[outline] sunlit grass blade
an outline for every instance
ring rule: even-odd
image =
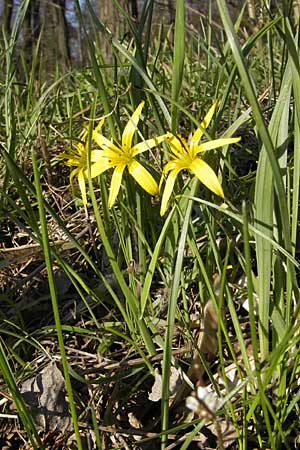
[[[286,16],[284,20],[285,28],[284,38],[286,42],[292,74],[292,80],[294,103],[294,125],[293,129],[294,133],[294,157],[292,171],[290,172],[292,176],[292,193],[290,201],[291,230],[292,252],[294,255],[296,251],[297,234],[299,213],[299,191],[300,169],[299,145],[300,115],[300,93],[298,88],[300,80],[299,49],[299,28],[296,34],[297,35],[293,36],[289,20]],[[299,296],[296,295],[298,291],[298,286],[294,274],[288,265],[287,276],[287,308],[286,315],[289,320],[292,314],[293,306],[292,307],[293,297],[295,295],[299,303]]]
[[[44,449],[41,439],[36,428],[30,413],[20,392],[17,385],[3,346],[0,339],[0,365],[1,373],[4,378],[5,382],[14,401],[18,411],[18,413],[25,429],[29,440],[34,450]]]
[[[40,181],[40,176],[34,151],[32,153],[32,160],[35,183],[39,212],[39,216],[41,227],[41,232],[43,245],[43,249],[47,271],[48,281],[54,317],[57,333],[58,342],[61,356],[61,360],[66,386],[72,419],[78,450],[82,450],[82,444],[79,431],[79,427],[71,382],[68,367],[68,363],[65,350],[63,334],[61,324],[58,302],[55,279],[53,271],[51,251],[48,234],[46,216],[45,217],[44,201]]]
[[[104,81],[103,76],[98,63],[96,56],[97,52],[95,51],[95,47],[92,42],[86,28],[85,20],[82,13],[80,2],[77,0],[75,2],[78,13],[85,35],[85,37],[91,60],[93,69],[97,82],[98,92],[102,102],[104,111],[107,116],[107,120],[109,124],[110,131],[113,137],[117,140],[116,129],[114,125],[114,118],[111,114],[112,109],[109,104],[109,101],[107,97],[107,90]],[[91,8],[88,0],[88,7]],[[117,122],[117,117],[115,119]]]
[[[140,309],[141,307],[140,317],[142,318],[144,314],[153,278],[156,270],[161,249],[164,242],[173,218],[175,210],[175,206],[169,214],[165,222],[158,239],[152,255],[150,263],[149,263],[141,293],[141,301],[140,299],[141,304]]]
[[[238,40],[231,20],[229,15],[227,6],[225,0],[217,0],[218,8],[232,51],[248,100],[250,104],[260,137],[265,148],[272,170],[274,178],[274,183],[278,198],[278,202],[280,210],[280,215],[282,222],[282,230],[283,236],[287,250],[290,251],[291,247],[289,231],[289,226],[288,215],[285,192],[281,175],[277,159],[274,151],[274,147],[263,116],[261,108],[258,102],[254,86],[254,82],[250,75],[244,58],[242,54]]]
[[[184,0],[176,0],[176,12],[175,23],[173,55],[172,78],[172,101],[177,102],[178,101],[182,83],[185,54],[185,4]],[[171,129],[174,134],[177,130],[177,117],[178,111],[175,103],[172,103],[171,110]]]
[[[258,369],[259,361],[259,349],[257,335],[257,327],[255,309],[256,311],[254,300],[253,275],[253,271],[251,261],[251,253],[249,239],[249,233],[247,211],[245,203],[242,205],[243,227],[244,254],[245,258],[245,269],[247,280],[247,296],[249,307],[249,318],[250,326],[251,340],[256,369]],[[261,376],[260,375],[257,371],[257,376]]]
[[[256,246],[258,278],[259,308],[259,331],[261,355],[263,359],[267,356],[269,349],[269,332],[270,298],[272,262],[272,246],[266,240],[256,237]],[[259,228],[271,238],[273,234],[274,210],[274,201],[273,174],[265,148],[263,145],[261,152],[257,172],[257,176],[255,196],[255,217]],[[289,68],[287,68],[286,78],[284,77],[283,83],[277,103],[275,107],[269,127],[269,132],[275,147],[284,155],[284,150],[280,147],[286,144],[288,125],[288,120],[285,120],[284,113],[289,103],[291,84],[291,77]],[[279,137],[280,130],[284,130],[283,142],[279,142],[280,136]],[[280,235],[276,237],[280,240]],[[276,228],[279,232],[282,230]]]
[[[167,431],[169,424],[169,385],[172,351],[172,344],[175,321],[175,318],[178,296],[179,298],[181,274],[188,230],[191,217],[193,202],[189,201],[187,203],[182,225],[181,230],[176,257],[173,278],[169,294],[168,304],[167,325],[164,348],[164,355],[162,369],[162,432]],[[191,188],[191,196],[193,196],[198,186],[198,180],[194,177]],[[162,450],[167,446],[167,434],[162,436]]]
[[[257,226],[263,229],[271,236],[273,224],[273,191],[272,184],[274,179],[274,185],[276,190],[280,214],[277,223],[281,223],[281,231],[286,249],[291,253],[291,244],[289,228],[288,212],[284,186],[282,177],[274,148],[276,144],[276,139],[272,130],[268,132],[254,88],[253,81],[251,78],[244,59],[224,1],[218,0],[218,4],[219,10],[225,29],[239,72],[249,102],[251,106],[259,134],[263,144],[263,151],[260,158],[257,180],[256,197],[256,216]],[[269,335],[268,331],[269,327],[271,260],[271,255],[272,249],[268,243],[258,238],[257,241],[257,257],[259,276],[260,340],[262,360],[268,355],[269,347]],[[267,178],[262,178],[266,175],[269,179],[266,185]]]
[[[109,260],[112,271],[114,274],[116,281],[124,295],[126,302],[130,309],[135,321],[128,320],[127,324],[132,334],[134,335],[136,326],[139,328],[142,338],[148,351],[149,355],[154,355],[156,352],[151,336],[144,320],[139,320],[139,310],[137,298],[134,293],[127,284],[114,252],[106,231],[103,220],[99,211],[94,191],[93,189],[91,177],[88,175],[89,189],[97,225],[107,256]],[[89,130],[88,139],[89,153],[91,150],[92,127],[90,125]],[[88,161],[88,174],[90,170],[90,164]],[[125,316],[124,318],[128,317],[129,320],[129,316]],[[93,106],[95,107],[95,102]]]
[[[154,97],[159,105],[167,123],[170,124],[171,122],[171,118],[167,107],[163,101],[162,98],[156,90],[156,88],[148,73],[141,67],[135,57],[131,52],[126,49],[126,47],[119,42],[98,18],[95,13],[89,0],[88,0],[87,5],[92,18],[97,28],[103,32],[107,40],[111,43],[112,47],[127,59],[129,63],[133,65],[136,70],[140,75],[143,79],[148,88],[153,92]]]

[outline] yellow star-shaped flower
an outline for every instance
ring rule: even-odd
[[[165,135],[149,139],[132,146],[132,142],[133,136],[137,128],[138,124],[145,101],[142,101],[132,115],[125,127],[122,135],[121,144],[113,143],[96,130],[93,133],[93,138],[100,148],[101,158],[91,165],[91,178],[95,177],[101,174],[110,168],[114,168],[111,183],[108,204],[110,209],[113,205],[119,192],[124,171],[126,167],[130,174],[143,189],[152,195],[156,195],[159,191],[157,183],[149,172],[136,160],[136,156],[154,147],[160,143],[165,139]]]
[[[75,147],[75,149],[71,149],[69,153],[63,153],[59,156],[69,159],[64,163],[68,166],[75,166],[76,168],[71,171],[70,176],[70,183],[73,191],[74,190],[73,181],[74,177],[77,176],[79,186],[81,193],[84,206],[87,204],[86,185],[85,186],[86,180],[87,161],[88,153],[87,140],[88,130],[83,130],[79,143]],[[91,163],[95,163],[101,156],[101,152],[98,150],[92,150],[91,153]],[[98,130],[103,124],[104,120],[102,119],[99,124],[97,128]]]
[[[223,189],[214,171],[204,160],[199,157],[199,153],[218,148],[230,144],[238,142],[241,138],[223,138],[213,140],[200,144],[200,141],[203,135],[203,130],[207,128],[210,123],[216,108],[217,102],[215,102],[206,115],[200,126],[193,135],[189,144],[182,136],[177,137],[170,133],[165,137],[165,141],[169,144],[171,150],[170,159],[167,163],[163,171],[164,175],[168,173],[162,198],[160,214],[164,215],[168,207],[168,203],[173,190],[175,181],[180,171],[187,169],[191,171],[206,187],[219,196],[224,197]]]

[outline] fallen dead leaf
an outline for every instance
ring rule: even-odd
[[[171,404],[176,395],[179,387],[182,385],[183,379],[181,372],[172,365],[170,370],[169,393],[170,391],[169,399]],[[150,393],[148,397],[151,401],[155,402],[161,400],[162,396],[162,375],[157,367],[154,371],[155,380]]]
[[[27,380],[20,386],[20,391],[31,412],[37,427],[47,431],[57,431],[64,432],[72,430],[72,426],[71,419],[65,394],[65,381],[55,362],[52,362],[43,369],[43,371],[33,378]]]

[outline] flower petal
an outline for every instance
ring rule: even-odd
[[[179,139],[171,133],[168,133],[168,135],[165,140],[169,145],[174,155],[178,156],[176,157],[181,157],[185,152],[186,154],[186,150],[184,146],[184,145],[188,146],[184,138]]]
[[[78,173],[78,182],[81,193],[82,198],[84,206],[85,205],[87,205],[87,203],[86,188],[85,183],[84,170],[82,167]]]
[[[140,118],[141,112],[144,106],[144,101],[142,101],[138,106],[130,118],[124,129],[122,136],[122,147],[125,151],[129,151],[131,148],[133,135],[137,128],[138,123]]]
[[[174,186],[175,181],[178,174],[182,169],[183,168],[179,168],[172,170],[169,174],[166,181],[165,187],[162,198],[161,203],[160,215],[163,216],[165,213],[168,207],[168,202],[172,193]]]
[[[184,170],[182,169],[187,169],[189,168],[189,164],[187,164],[184,160],[178,159],[177,158],[170,161],[168,161],[163,170],[163,173],[166,173],[172,170],[177,169]]]
[[[132,160],[128,166],[128,168],[129,172],[141,187],[147,192],[152,195],[157,195],[159,190],[156,182],[150,173],[138,162],[134,160]]]
[[[106,137],[99,133],[94,130],[92,135],[94,140],[99,146],[100,148],[104,150],[108,149],[112,150],[116,152],[120,152],[120,148],[115,145],[108,139]]]
[[[215,101],[204,118],[200,125],[200,126],[195,132],[192,137],[191,142],[192,145],[197,144],[198,144],[200,140],[203,135],[203,130],[207,129],[207,128],[209,125],[213,116],[217,105],[217,101]]]
[[[102,155],[103,151],[101,150],[92,150],[91,153],[91,162],[93,163],[101,159],[104,156]]]
[[[68,159],[64,164],[67,166],[79,166],[81,163],[80,158],[76,157],[75,157]]]
[[[236,137],[238,138],[222,138],[209,141],[199,145],[195,146],[195,155],[201,152],[202,152],[214,149],[240,141],[241,137]]]
[[[101,154],[101,158],[105,158],[111,160],[111,161],[114,160],[118,161],[124,154],[122,151],[123,150],[118,149],[118,151],[114,151],[116,150],[106,148],[105,150],[100,150]],[[114,164],[117,165],[117,163]]]
[[[197,158],[191,163],[189,168],[202,183],[209,189],[220,197],[224,197],[223,190],[219,181],[214,171],[206,162],[199,158]]]
[[[167,134],[149,139],[139,143],[133,147],[131,148],[131,152],[130,152],[133,157],[158,145],[162,142],[166,140]]]
[[[70,174],[69,179],[72,190],[72,191],[74,190],[73,179],[79,172],[81,170],[78,168],[74,169],[73,169]]]
[[[115,202],[117,195],[118,195],[121,184],[123,173],[126,166],[126,164],[119,164],[115,169],[112,176],[110,191],[108,201],[108,207],[111,208]]]
[[[95,132],[99,133],[99,132],[101,129],[104,123],[104,118],[101,118],[99,122],[99,123],[94,130]]]
[[[110,163],[108,159],[104,158],[101,158],[93,164],[91,166],[91,179],[100,175],[110,168],[114,166],[114,164]],[[87,171],[86,169],[85,174],[87,177]]]

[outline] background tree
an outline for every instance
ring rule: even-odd
[[[13,0],[4,0],[3,7],[3,11],[1,19],[2,26],[5,32],[9,34],[11,30],[11,24],[13,9]]]
[[[66,0],[53,0],[50,2],[47,0],[39,0],[39,19],[43,33],[41,44],[41,49],[42,59],[46,73],[54,73],[57,67],[64,73],[66,72],[70,62],[68,40],[68,28],[65,15],[66,9]]]
[[[23,23],[23,28],[22,33],[23,37],[22,44],[22,48],[23,48],[26,61],[29,65],[32,57],[32,52],[38,40],[41,29],[40,25],[39,10],[39,0],[31,0]]]

